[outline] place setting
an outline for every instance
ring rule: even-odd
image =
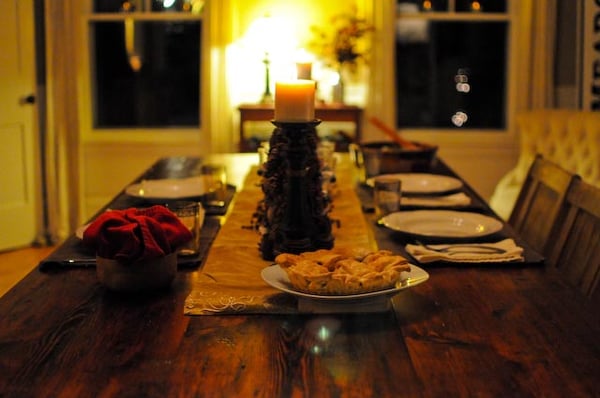
[[[401,204],[403,208],[465,208],[470,206],[473,201],[467,194],[461,191],[463,184],[459,179],[452,177],[443,175],[426,173],[395,173],[393,174],[383,174],[373,177],[368,178],[363,185],[362,189],[365,191],[361,196],[364,208],[373,210],[372,205],[369,200],[375,185],[375,181],[379,179],[387,179],[400,180],[402,187],[402,191]]]
[[[237,188],[226,183],[226,170],[224,166],[216,164],[208,164],[192,165],[195,170],[199,167],[200,174],[188,177],[182,176],[175,178],[145,178],[164,171],[163,162],[159,160],[146,174],[128,186],[112,201],[85,224],[77,228],[74,234],[70,236],[52,253],[39,263],[39,268],[46,271],[53,268],[86,267],[97,267],[96,250],[86,242],[86,232],[89,227],[100,220],[108,220],[126,230],[136,231],[137,236],[125,235],[110,240],[119,244],[127,244],[127,236],[131,236],[129,248],[139,247],[152,247],[156,240],[150,232],[143,232],[151,209],[160,208],[176,217],[190,232],[191,238],[184,244],[178,244],[175,265],[180,268],[197,268],[202,264],[212,243],[220,229],[221,225],[218,215],[225,214]],[[153,221],[159,227],[170,228],[162,219]],[[182,165],[169,164],[164,166],[178,168]],[[156,234],[161,235],[159,231],[155,230]]]
[[[124,247],[133,255],[146,256],[141,250],[146,251],[164,240],[163,236],[176,224],[188,231],[189,235],[185,242],[177,241],[175,246],[160,244],[164,252],[176,252],[175,261],[178,268],[198,268],[206,257],[208,251],[220,228],[220,223],[217,217],[206,217],[206,212],[200,202],[178,200],[162,205],[153,205],[120,209],[107,209],[100,213],[88,223],[81,226],[54,251],[38,264],[39,268],[44,271],[56,268],[97,267],[97,247],[92,243],[97,239],[105,242],[106,250],[116,252],[119,247]],[[103,234],[89,229],[102,222],[107,230]],[[166,218],[161,214],[169,214],[171,218]],[[96,238],[89,238],[92,232]]]
[[[199,169],[199,174],[191,176],[175,178],[155,178],[144,176],[126,187],[121,195],[112,203],[112,207],[119,208],[141,206],[145,204],[163,204],[180,200],[194,200],[202,203],[207,215],[224,215],[236,192],[236,187],[227,183],[227,171],[225,166],[217,164],[200,164]]]
[[[368,121],[387,135],[392,141],[371,142],[350,145],[349,149],[350,157],[360,176],[356,191],[361,200],[364,211],[371,213],[374,209],[372,200],[375,181],[379,179],[393,179],[400,180],[402,185],[402,192],[401,203],[403,208],[464,208],[479,207],[479,203],[473,203],[472,198],[463,191],[464,184],[461,180],[452,176],[428,172],[437,161],[437,146],[425,143],[406,140],[392,128],[386,125],[376,117],[370,117]]]
[[[436,209],[481,210],[484,206],[479,200],[466,192],[464,184],[460,179],[452,176],[421,171],[416,172],[412,171],[420,168],[411,166],[406,159],[398,158],[396,168],[392,164],[392,159],[388,153],[388,165],[384,170],[394,172],[382,173],[377,167],[371,166],[369,170],[364,162],[354,162],[362,178],[356,183],[356,193],[362,202],[363,212],[374,212],[373,197],[373,191],[377,180],[399,180],[402,186],[401,204],[403,209]]]
[[[509,238],[499,240],[495,239],[503,228],[502,222],[492,217],[477,213],[441,210],[418,210],[414,211],[400,211],[387,214],[378,220],[378,224],[392,231],[402,233],[411,237],[414,242],[405,245],[406,252],[418,262],[422,264],[436,262],[469,263],[513,262],[522,262],[526,259],[523,256],[524,249],[516,244],[514,240]]]
[[[382,230],[387,231],[394,246],[398,246],[419,264],[449,263],[458,264],[513,263],[537,263],[543,260],[539,255],[531,250],[526,250],[522,242],[517,242],[505,233],[502,222],[492,217],[477,213],[440,210],[414,210],[393,212],[376,221]]]
[[[537,262],[542,260],[537,254],[526,252],[522,244],[506,234],[503,222],[495,217],[477,212],[445,208],[406,209],[403,202],[405,182],[410,192],[415,192],[414,182],[410,178],[403,180],[396,175],[382,175],[372,179],[375,222],[380,228],[388,232],[389,238],[395,247],[400,247],[404,253],[418,264],[476,264]],[[441,186],[461,187],[463,183],[450,181],[438,184],[441,190]],[[420,186],[428,184],[415,183]]]

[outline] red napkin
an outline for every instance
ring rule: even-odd
[[[191,239],[192,235],[188,228],[180,222],[177,216],[165,207],[159,205],[144,209],[131,208],[124,210],[113,210],[103,213],[90,224],[83,234],[83,243],[95,248],[97,255],[104,258],[113,259],[123,262],[131,262],[160,257],[174,252],[177,248]]]

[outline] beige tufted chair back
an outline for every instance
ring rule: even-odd
[[[559,165],[565,169],[581,176],[584,181],[596,186],[600,186],[600,112],[559,109],[547,109],[524,112],[516,117],[517,131],[520,141],[520,153],[516,167],[504,176],[499,182],[490,200],[490,204],[495,211],[505,219],[509,217],[525,177],[535,157],[539,153],[545,158]]]

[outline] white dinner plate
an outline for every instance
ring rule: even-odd
[[[401,192],[409,194],[425,194],[442,193],[456,190],[461,188],[464,184],[458,179],[453,177],[442,175],[422,173],[400,173],[396,174],[385,174],[370,178],[366,180],[367,185],[373,187],[375,179],[383,177],[386,178],[396,178],[401,180]]]
[[[306,293],[301,291],[295,290],[291,284],[287,274],[279,265],[275,264],[265,268],[261,272],[261,276],[266,283],[275,288],[284,292],[301,297],[314,300],[337,301],[353,301],[369,299],[380,296],[392,296],[396,294],[400,291],[417,285],[424,282],[429,278],[429,274],[424,270],[416,266],[411,264],[411,272],[401,272],[401,278],[398,282],[395,287],[387,289],[359,294],[343,295],[321,295]]]
[[[501,230],[503,226],[502,222],[494,218],[477,213],[457,211],[437,210],[417,210],[415,211],[402,211],[389,214],[385,216],[380,220],[380,224],[393,230],[421,236],[447,238],[455,238],[480,237],[492,234]]]
[[[204,183],[201,176],[178,179],[166,179],[144,180],[139,183],[133,184],[125,188],[126,194],[134,197],[152,199],[177,199],[200,196],[205,193]]]

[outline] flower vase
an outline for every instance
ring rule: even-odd
[[[337,71],[339,78],[337,84],[333,86],[333,95],[332,102],[340,104],[345,104],[348,85],[349,82],[353,82],[354,73],[351,64],[343,63],[338,66]]]
[[[332,102],[335,103],[340,104],[344,104],[344,79],[342,74],[340,70],[339,74],[339,78],[338,83],[333,86],[332,89]]]

